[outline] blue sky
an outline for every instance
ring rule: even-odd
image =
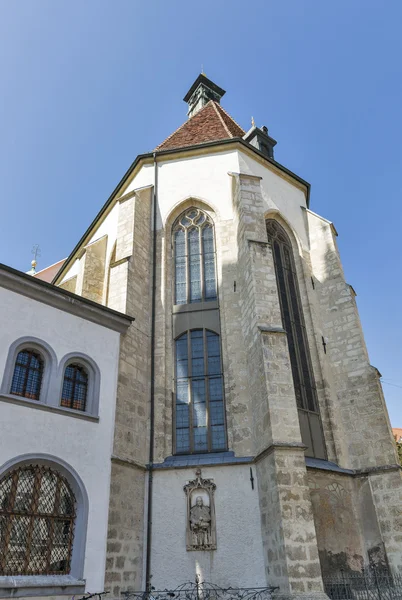
[[[150,151],[186,119],[186,106],[181,100],[203,65],[207,76],[228,91],[222,104],[243,127],[248,128],[252,114],[258,125],[266,124],[278,142],[275,159],[312,183],[311,209],[334,222],[347,280],[354,286],[372,364],[381,371],[392,424],[402,426],[401,274],[402,52],[402,3],[398,0],[381,3],[371,0],[273,0],[205,0],[194,4],[178,0],[114,0],[39,0],[1,1],[0,6],[0,166],[2,227],[0,261],[25,271],[30,267],[32,245],[39,242],[42,252],[38,266],[42,268],[68,255],[137,154]]]

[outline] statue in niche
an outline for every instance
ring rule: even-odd
[[[216,532],[215,519],[214,494],[216,486],[211,479],[202,479],[200,468],[196,472],[196,479],[189,482],[183,487],[187,497],[187,516],[186,539],[186,547],[188,551],[195,550],[209,551],[216,549]]]
[[[203,500],[201,496],[196,496],[196,503],[190,510],[190,526],[192,533],[192,541],[194,546],[202,547],[206,547],[210,545],[211,533],[210,531],[211,527],[210,507],[204,505]]]

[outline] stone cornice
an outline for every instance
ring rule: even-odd
[[[11,291],[48,305],[52,307],[74,315],[121,333],[125,333],[130,325],[134,318],[128,315],[118,312],[48,283],[9,267],[0,263],[0,286]]]

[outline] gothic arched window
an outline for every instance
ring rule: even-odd
[[[268,238],[271,244],[275,266],[283,326],[286,331],[295,393],[299,416],[302,439],[307,446],[306,455],[318,458],[326,458],[325,446],[319,412],[316,389],[313,375],[305,325],[303,315],[291,242],[283,228],[274,220],[267,220],[266,224],[267,228]]]
[[[225,419],[224,410],[223,380],[220,347],[220,336],[213,332],[205,329],[195,329],[182,334],[175,342],[175,405],[176,453],[189,453],[219,451],[226,449]]]
[[[88,386],[88,374],[86,369],[82,365],[73,363],[68,365],[65,369],[64,374],[62,393],[61,402],[61,406],[82,411],[86,411],[86,406]]]
[[[10,392],[12,394],[35,400],[39,400],[40,391],[43,377],[44,362],[41,356],[37,351],[30,349],[23,349],[18,354],[15,363]]]
[[[66,479],[56,471],[43,465],[30,465],[17,468],[6,475],[0,480],[0,576],[70,574],[74,527],[76,515],[75,508],[76,503],[74,495]]]
[[[174,241],[175,275],[175,304],[186,304],[205,301],[212,301],[217,300],[217,293],[215,259],[214,234],[212,222],[208,215],[199,209],[191,208],[182,215],[176,224],[173,231]]]

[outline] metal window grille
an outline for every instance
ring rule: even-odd
[[[295,393],[299,416],[302,439],[308,448],[307,455],[326,459],[326,453],[320,417],[315,383],[311,365],[311,361],[298,284],[296,271],[291,243],[286,233],[279,223],[274,220],[267,220],[266,224],[268,237],[271,244],[276,274],[283,326],[286,331]]]
[[[30,349],[26,349],[19,352],[16,359],[11,386],[10,393],[34,400],[39,400],[44,364],[43,360],[39,353]]]
[[[21,575],[69,574],[70,569],[75,518],[75,497],[66,479],[55,471],[42,465],[30,465],[15,469],[0,480],[0,575],[14,576]]]
[[[196,329],[181,335],[176,341],[175,375],[176,389],[175,417],[176,445],[176,453],[196,453],[221,451],[226,449],[226,435],[222,368],[221,364],[220,337],[213,332],[203,329]]]
[[[86,411],[86,406],[88,383],[88,374],[85,368],[78,364],[71,364],[66,367],[64,375],[62,392],[61,405],[70,408],[82,411]]]
[[[215,301],[217,297],[214,233],[211,218],[199,209],[191,208],[183,214],[173,228],[174,246],[175,290],[175,304],[185,304],[206,301]]]

